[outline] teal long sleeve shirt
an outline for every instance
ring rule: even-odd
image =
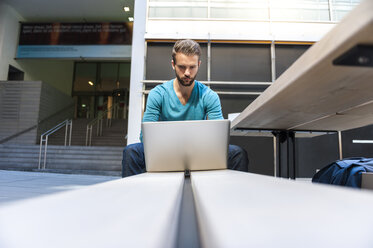
[[[178,98],[173,87],[173,80],[169,81],[157,86],[151,90],[148,96],[146,108],[143,118],[143,122],[166,121],[200,120],[204,120],[208,118],[210,120],[223,119],[220,100],[218,94],[200,82],[196,81],[190,97],[185,105],[182,104]],[[142,141],[142,134],[140,138]]]

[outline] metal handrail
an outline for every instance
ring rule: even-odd
[[[102,125],[104,117],[109,113],[110,110],[111,114],[111,118],[107,118],[106,121],[106,126],[109,127],[111,126],[111,120],[113,116],[112,111],[114,108],[118,107],[119,103],[115,103],[117,104],[114,104],[110,107],[104,111],[99,113],[98,116],[87,124],[86,135],[86,146],[91,146],[92,140],[92,132],[93,126],[97,124],[97,136],[102,136]]]
[[[41,167],[42,158],[43,160],[43,169],[46,169],[47,152],[48,144],[48,140],[49,136],[65,126],[66,126],[65,133],[65,139],[64,146],[68,145],[67,144],[68,128],[69,130],[69,137],[68,146],[71,146],[72,126],[72,121],[71,119],[67,119],[65,120],[49,130],[42,134],[40,138],[40,146],[39,157],[38,168],[40,171]],[[43,141],[44,143],[44,157],[43,159],[42,157],[42,153]]]
[[[273,83],[271,82],[251,82],[233,81],[199,81],[202,83],[206,85],[236,85],[253,86],[260,85],[269,86]],[[142,80],[141,82],[145,84],[161,84],[167,82],[167,80]]]
[[[21,131],[11,135],[5,138],[0,140],[0,144],[4,143],[17,137],[27,132],[32,130],[33,129],[38,128],[41,124],[55,116],[70,108],[75,104],[73,103],[56,112],[52,114],[41,120],[38,120],[36,124]]]
[[[214,86],[233,86],[231,85],[238,86],[269,86],[273,83],[271,82],[237,82],[231,81],[233,82],[223,81],[199,81],[209,87]],[[213,90],[219,95],[239,95],[254,96],[258,96],[263,92],[261,91],[219,91]],[[166,82],[168,81],[160,80],[142,80],[141,82],[144,86],[149,84],[161,84]],[[150,90],[148,90],[144,87],[143,86],[142,94],[145,95],[149,94]]]

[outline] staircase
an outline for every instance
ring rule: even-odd
[[[86,138],[86,129],[89,119],[74,119],[72,127],[72,135],[71,146],[64,146],[65,136],[65,128],[61,129],[49,137],[48,144],[46,167],[45,171],[63,173],[72,173],[121,176],[121,170],[122,152],[126,144],[126,120],[118,119],[113,119],[111,127],[106,127],[106,120],[104,120],[103,127],[102,136],[97,136],[95,125],[92,131],[92,146],[85,146]],[[26,170],[31,171],[38,170],[40,145],[10,144],[0,144],[0,169],[13,170]]]
[[[46,172],[73,173],[120,176],[121,174],[121,164],[123,147],[106,147],[64,146],[48,145],[46,168]],[[38,166],[40,145],[0,144],[0,169],[9,170],[17,170],[38,171]]]
[[[113,146],[122,147],[126,146],[126,140],[125,138],[127,130],[127,121],[122,119],[112,119],[111,127],[106,127],[106,120],[103,121],[102,130],[102,136],[97,136],[97,126],[93,126],[92,133],[92,146]],[[85,146],[86,142],[86,137],[87,125],[92,119],[74,119],[72,127],[72,136],[71,145],[78,146]],[[65,133],[65,128],[64,127],[49,137],[48,144],[59,145],[64,145]]]

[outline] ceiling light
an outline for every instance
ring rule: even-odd
[[[94,85],[92,81],[88,81],[88,84],[92,86]]]
[[[353,140],[352,143],[369,144],[373,144],[373,140]]]
[[[132,17],[128,17],[128,20],[131,22],[135,21],[134,20],[134,18]]]
[[[125,12],[129,12],[130,10],[130,8],[126,6],[127,7],[123,7],[123,9]]]

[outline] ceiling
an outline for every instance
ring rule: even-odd
[[[99,21],[110,22],[128,22],[128,17],[133,17],[134,11],[134,0],[2,0],[6,3],[14,8],[23,18],[25,22],[95,22]],[[122,10],[126,6],[130,7],[129,13]]]

